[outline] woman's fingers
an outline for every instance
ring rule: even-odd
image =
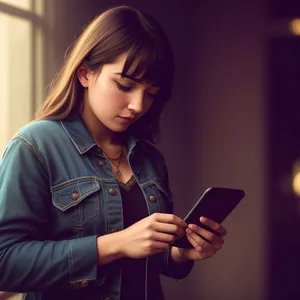
[[[200,246],[191,236],[187,236],[187,238],[189,241],[193,246],[196,253],[194,252],[190,253],[191,257],[190,258],[194,260],[203,259],[211,257],[216,253],[216,249],[210,249],[208,250]]]
[[[224,242],[223,238],[216,235],[202,228],[195,225],[189,225],[189,226],[186,231],[188,235],[192,237],[200,246],[206,249],[214,248],[218,250],[219,249],[221,248]]]
[[[176,225],[181,228],[184,229],[187,227],[187,223],[184,220],[173,214],[157,213],[156,213],[151,216],[158,222],[163,223],[168,223]]]
[[[200,222],[209,227],[214,231],[219,234],[219,235],[223,237],[223,236],[227,235],[227,231],[226,230],[223,226],[216,222],[215,222],[212,220],[202,216],[201,215]]]
[[[175,235],[171,234],[170,234],[159,232],[154,231],[150,233],[148,239],[151,240],[166,243],[171,244],[175,241],[177,237]]]
[[[185,228],[183,229],[180,227],[174,224],[162,223],[156,223],[152,226],[154,227],[153,229],[158,232],[161,233],[166,233],[171,234],[178,237],[181,237],[185,235]]]
[[[153,229],[159,232],[173,234],[179,237],[180,237],[184,236],[185,232],[186,227],[187,229],[187,224],[185,221],[178,217],[172,214],[164,214],[156,213],[151,216],[154,220],[155,221],[151,223],[153,227]]]
[[[200,245],[202,244],[198,242],[200,241],[196,241],[196,238],[195,240],[193,235],[192,237],[192,235],[188,233],[187,236],[188,241],[189,241],[196,251],[197,250],[199,252],[203,252],[204,250],[204,248]]]

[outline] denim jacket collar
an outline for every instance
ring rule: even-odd
[[[73,115],[68,117],[65,119],[60,121],[62,126],[74,145],[77,150],[78,150],[80,154],[84,154],[90,150],[97,145],[84,123],[79,115]],[[140,143],[144,144],[144,149],[148,143],[142,140],[138,140],[135,136],[128,136],[127,141],[128,153],[131,153],[135,146]]]
[[[62,126],[71,140],[75,147],[79,152],[80,154],[84,154],[97,145],[86,127],[83,121],[79,115],[72,115],[74,116],[69,116],[65,119],[60,121]]]

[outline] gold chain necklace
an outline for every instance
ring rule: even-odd
[[[122,176],[121,175],[121,173],[119,169],[120,164],[122,155],[123,153],[123,146],[120,153],[117,157],[118,158],[114,158],[110,157],[102,148],[103,152],[107,158],[116,168],[115,172],[118,177]],[[117,162],[117,163],[115,162],[116,160]]]

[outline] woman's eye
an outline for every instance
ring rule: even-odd
[[[153,97],[157,96],[157,93],[150,92],[146,92],[148,96]]]
[[[157,89],[158,90],[154,89],[150,89],[152,90],[146,91],[147,95],[154,98],[158,96],[159,90]]]
[[[132,87],[127,87],[122,85],[116,81],[117,87],[120,91],[125,92],[130,92],[132,89]]]

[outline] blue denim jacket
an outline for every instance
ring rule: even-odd
[[[122,203],[119,188],[108,162],[100,149],[96,144],[79,116],[73,116],[61,121],[39,121],[29,124],[18,132],[7,146],[0,164],[0,290],[24,293],[23,299],[98,299],[119,299],[122,274],[121,264],[116,261],[105,266],[97,267],[96,236],[107,234],[123,227]],[[169,189],[167,173],[163,157],[155,147],[146,141],[137,140],[131,137],[128,141],[128,160],[137,181],[143,192],[148,209],[149,215],[158,212],[171,213],[173,209],[171,193]],[[170,251],[149,257],[146,261],[145,299],[163,299],[163,295],[159,274],[179,279],[187,276],[192,267],[192,262],[184,265],[179,265],[173,262],[170,256]]]

